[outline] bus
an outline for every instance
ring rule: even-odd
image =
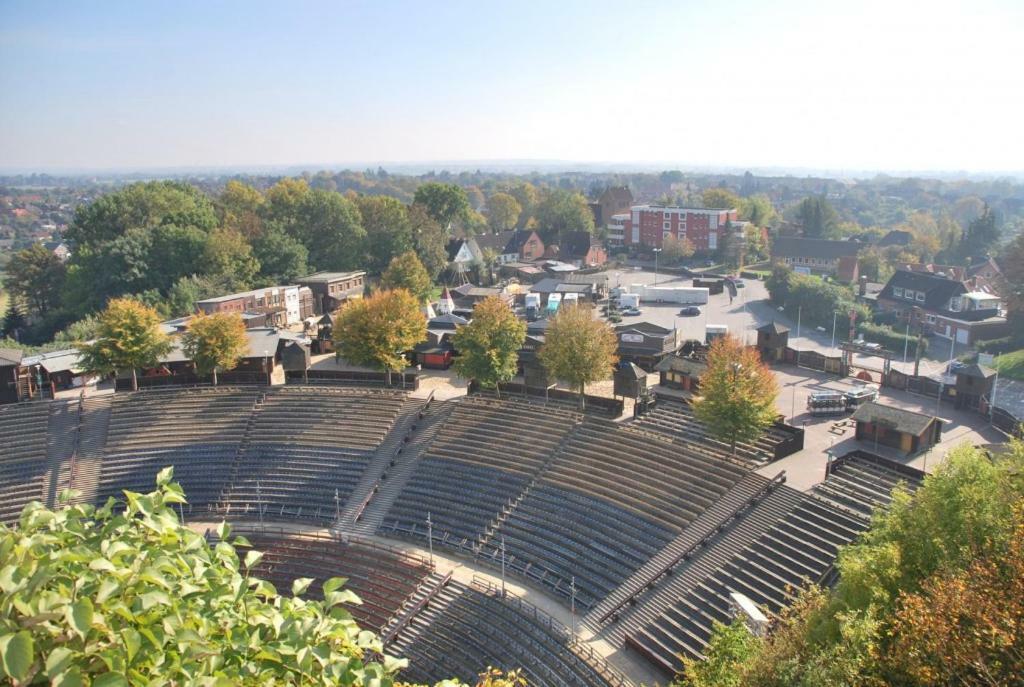
[[[811,393],[807,400],[807,409],[811,415],[826,415],[843,414],[847,412],[847,400],[844,393],[837,391],[817,391]]]

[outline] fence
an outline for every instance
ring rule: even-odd
[[[387,386],[387,376],[385,372],[348,370],[311,370],[305,371],[286,371],[286,383],[291,384],[325,385],[368,386],[380,387]],[[419,388],[419,377],[417,373],[391,373],[391,386],[414,391]]]
[[[993,426],[1010,435],[1015,437],[1024,439],[1024,420],[1018,418],[1008,411],[1000,407],[996,406],[991,410]]]
[[[776,434],[784,434],[786,438],[778,442],[773,448],[774,457],[776,461],[803,449],[804,445],[804,429],[786,424],[782,418],[775,420],[772,426]]]
[[[175,374],[169,375],[137,378],[138,390],[174,386],[199,386],[212,385],[212,376],[201,376],[193,374]],[[218,385],[270,385],[271,381],[269,374],[262,372],[220,372],[217,376]],[[132,391],[132,378],[118,378],[115,383],[115,391]]]
[[[579,397],[577,393],[565,390],[528,387],[521,383],[503,383],[500,387],[501,392],[510,396],[515,395],[568,403],[578,404]],[[622,415],[624,408],[624,401],[613,398],[585,395],[585,406],[589,411],[596,408],[605,412],[611,417],[616,418]],[[489,390],[483,390],[477,381],[473,380],[469,383],[468,394],[489,393]]]

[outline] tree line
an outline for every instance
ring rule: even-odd
[[[428,183],[418,186],[409,204],[388,196],[364,195],[314,188],[304,179],[283,179],[264,191],[237,181],[229,181],[220,193],[212,196],[185,182],[160,181],[131,184],[79,207],[65,237],[73,246],[72,258],[66,264],[37,243],[15,254],[7,267],[4,285],[12,297],[1,334],[30,343],[42,343],[70,326],[69,335],[88,336],[95,327],[95,316],[111,298],[130,296],[156,309],[164,318],[191,314],[198,299],[286,282],[313,271],[362,269],[380,275],[394,257],[413,252],[434,282],[447,265],[447,243],[450,237],[517,228],[537,229],[550,241],[569,231],[595,229],[584,197],[559,189],[539,189],[525,182],[494,193],[482,214],[473,209],[464,188],[454,184]]]

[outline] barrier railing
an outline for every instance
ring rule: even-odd
[[[599,618],[599,622],[603,623],[614,616],[625,606],[634,602],[636,598],[654,586],[660,578],[671,573],[678,564],[690,558],[697,551],[707,545],[709,541],[727,527],[752,505],[758,502],[786,481],[786,471],[782,471],[731,511],[700,539],[682,552],[672,558],[659,568],[646,576],[640,586],[606,612]]]

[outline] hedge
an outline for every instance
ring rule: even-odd
[[[880,344],[885,348],[895,353],[901,353],[909,340],[908,351],[912,352],[916,350],[918,336],[908,336],[888,326],[863,322],[857,327],[861,335],[866,341]],[[928,347],[928,339],[921,338],[921,356],[927,353]]]

